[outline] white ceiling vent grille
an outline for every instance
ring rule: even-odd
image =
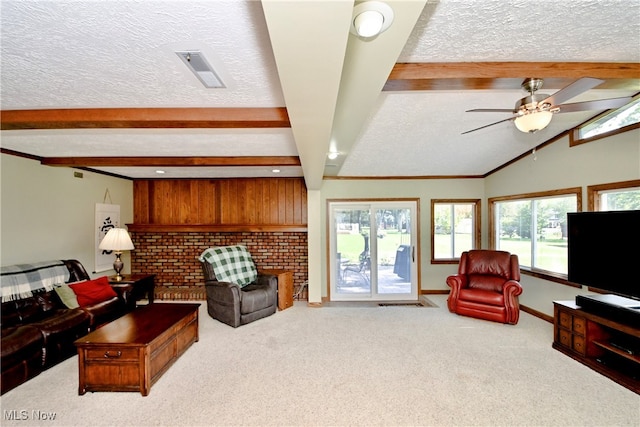
[[[182,51],[176,53],[188,67],[207,88],[224,88],[226,87],[217,74],[209,64],[201,52],[197,51]]]

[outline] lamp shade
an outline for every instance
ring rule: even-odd
[[[127,230],[120,228],[114,228],[109,230],[99,245],[100,249],[117,251],[130,250],[134,249],[134,246]]]
[[[538,111],[536,112],[531,112],[520,116],[515,119],[515,126],[521,131],[527,133],[532,133],[542,129],[549,125],[553,115],[553,113],[546,111]]]

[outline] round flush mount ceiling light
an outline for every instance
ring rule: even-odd
[[[385,3],[373,0],[374,1],[367,1],[357,4],[354,8],[352,17],[351,32],[357,36],[367,39],[372,38],[380,34],[389,28],[393,21],[394,14],[392,8]]]

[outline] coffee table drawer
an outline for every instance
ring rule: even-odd
[[[124,348],[102,347],[86,349],[85,358],[92,361],[97,360],[103,361],[105,360],[117,360],[124,361],[128,360],[133,361],[137,361],[139,357],[139,350],[136,348]]]

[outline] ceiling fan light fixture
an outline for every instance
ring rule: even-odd
[[[528,112],[515,118],[514,123],[518,130],[525,133],[533,133],[543,129],[547,127],[551,121],[553,113],[549,111],[536,111],[532,112]]]
[[[355,35],[364,39],[370,39],[377,36],[389,28],[393,21],[394,14],[392,8],[384,2],[375,1],[367,1],[357,4],[354,8],[352,17],[351,32]]]

